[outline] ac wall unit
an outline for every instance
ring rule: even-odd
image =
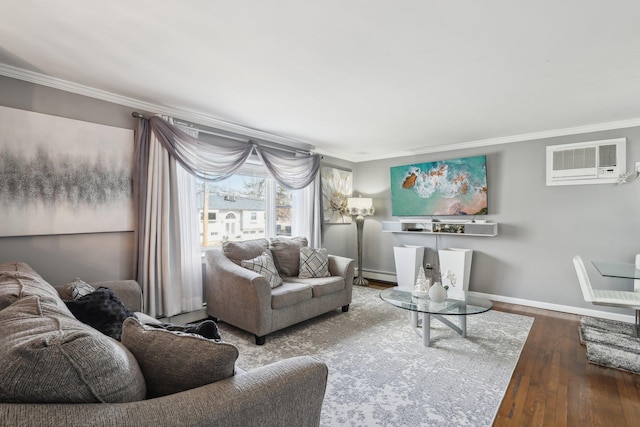
[[[546,146],[546,186],[616,183],[619,176],[626,172],[626,138],[613,139],[551,146]]]

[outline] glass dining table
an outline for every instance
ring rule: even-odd
[[[623,263],[599,261],[592,261],[592,263],[597,270],[602,276],[611,277],[633,279],[640,279],[640,266],[633,263]]]

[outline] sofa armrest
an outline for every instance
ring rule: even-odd
[[[91,284],[94,288],[105,287],[113,290],[115,294],[123,303],[126,307],[134,311],[142,311],[142,293],[141,288],[137,281],[133,280],[117,280],[113,281],[108,281],[92,283]],[[68,300],[72,298],[67,284],[55,286],[61,298]]]
[[[271,331],[271,288],[265,277],[253,271],[240,266],[231,261],[218,249],[206,251],[206,287],[207,313],[211,316],[219,318],[245,330],[261,336]]]
[[[99,287],[105,287],[113,290],[116,295],[124,304],[128,308],[134,311],[142,311],[143,307],[142,291],[140,286],[136,280],[119,280],[117,281],[109,281],[92,283],[91,285],[97,289]]]
[[[339,276],[344,278],[346,286],[351,286],[353,283],[355,263],[353,259],[348,258],[334,255],[329,255],[329,271],[332,276]]]
[[[310,427],[319,425],[322,404],[326,387],[328,370],[326,365],[308,356],[301,356],[270,364],[224,380],[183,392],[158,398],[129,403],[113,404],[10,404],[0,403],[0,425],[7,426],[52,425],[79,426],[100,426],[113,425],[166,427],[191,426],[294,426]]]

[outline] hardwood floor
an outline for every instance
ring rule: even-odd
[[[534,317],[535,320],[493,425],[495,426],[640,426],[640,375],[594,365],[587,362],[585,347],[579,343],[578,327],[581,316],[503,303],[494,303],[495,310]]]
[[[640,375],[633,374],[588,363],[586,359],[586,349],[579,343],[578,328],[580,316],[511,304],[494,302],[494,310],[534,317],[534,322],[493,425],[497,427],[510,426],[615,426],[619,427],[640,425]],[[370,282],[371,287],[382,288],[394,285],[380,282]]]

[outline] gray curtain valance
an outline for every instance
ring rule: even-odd
[[[150,128],[163,146],[188,172],[204,180],[214,182],[226,179],[235,174],[247,160],[254,150],[271,176],[281,185],[292,190],[302,189],[312,183],[318,174],[320,163],[320,156],[316,154],[293,156],[276,149],[261,146],[249,140],[244,143],[232,140],[234,144],[217,144],[210,142],[203,142],[189,135],[177,126],[166,121],[159,117],[155,116],[149,119]],[[140,117],[139,121],[147,121]],[[140,128],[145,126],[140,122]]]

